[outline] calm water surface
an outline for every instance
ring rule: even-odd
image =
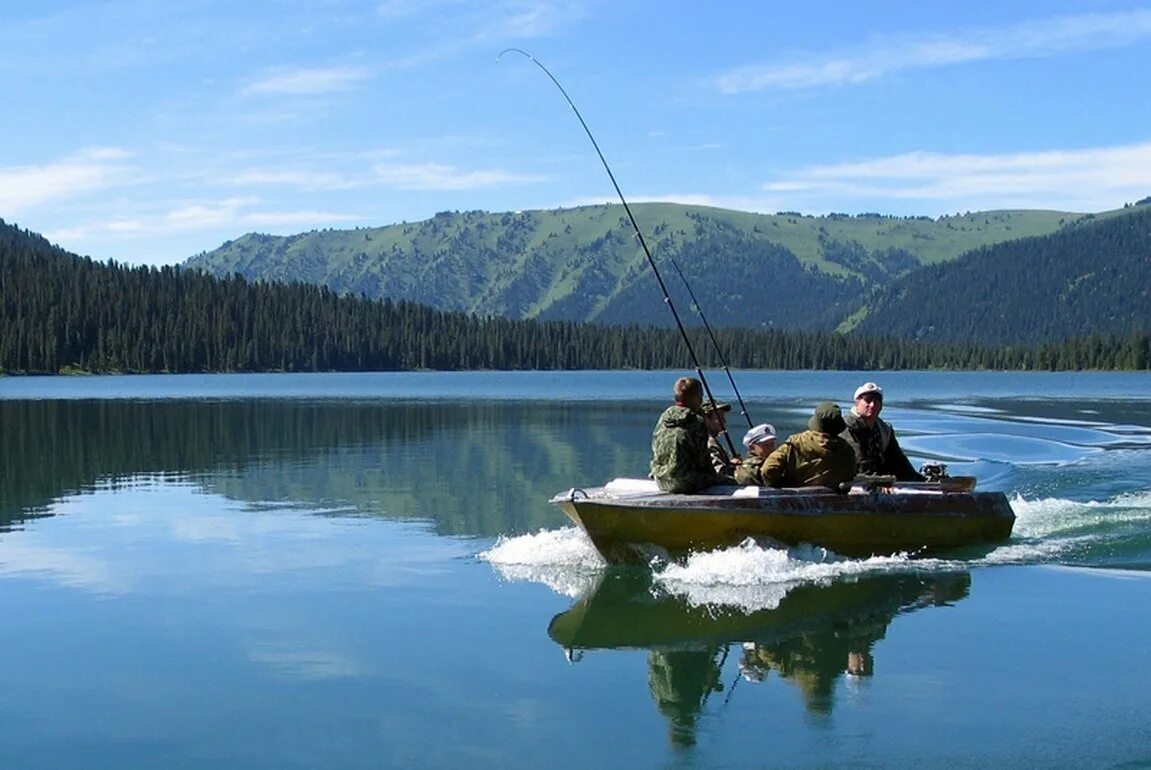
[[[892,767],[1134,767],[1151,765],[1147,608],[1151,595],[1151,379],[1146,374],[868,373],[736,372],[749,415],[786,433],[800,430],[815,401],[848,398],[863,379],[879,379],[889,396],[885,411],[914,461],[936,459],[1008,495],[1019,519],[1011,542],[939,558],[846,560],[810,547],[785,553],[747,546],[649,570],[606,569],[581,535],[546,500],[560,490],[646,471],[650,430],[677,372],[193,376],[0,379],[0,612],[1,768],[754,767],[851,766]],[[723,375],[710,375],[718,398],[733,396]]]

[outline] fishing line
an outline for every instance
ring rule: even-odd
[[[550,70],[526,51],[518,48],[507,48],[498,55],[497,61],[510,52],[521,54],[534,64],[552,81],[574,113],[597,154],[622,204],[660,289],[665,303],[671,312],[677,328],[686,347],[697,375],[713,408],[716,402],[693,346],[641,230],[619,185],[595,138],[579,110],[562,85]],[[725,427],[723,433],[732,454],[736,454],[733,442]],[[740,403],[746,418],[746,409],[740,397]],[[680,277],[687,284],[681,270]],[[716,339],[712,336],[713,345]],[[696,302],[697,313],[699,308]],[[748,416],[749,427],[751,422]]]

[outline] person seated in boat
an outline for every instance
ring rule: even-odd
[[[726,423],[726,414],[732,409],[729,403],[702,403],[701,410],[709,433],[708,446],[712,465],[716,472],[724,476],[734,476],[736,470],[743,460],[739,455],[730,455],[720,442],[719,437],[727,432]]]
[[[776,435],[775,428],[770,424],[764,423],[755,426],[747,431],[742,440],[743,445],[747,450],[747,454],[739,466],[735,468],[734,475],[737,482],[742,485],[755,485],[759,483],[759,471],[765,459],[775,449]]]
[[[845,418],[846,427],[841,435],[852,446],[857,458],[857,473],[863,475],[877,475],[892,476],[898,481],[926,481],[925,477],[915,469],[900,447],[891,424],[879,418],[883,405],[883,390],[876,382],[866,382],[855,390],[853,407]]]
[[[703,390],[701,381],[691,377],[681,377],[676,381],[673,391],[675,402],[660,415],[652,434],[652,458],[650,473],[662,490],[677,493],[699,493],[712,486],[735,483],[734,478],[717,472],[713,466],[708,444],[711,433],[703,413]],[[712,418],[711,422],[713,429],[722,423]]]
[[[808,430],[792,435],[763,461],[758,474],[758,482],[761,486],[784,487],[822,486],[838,491],[847,491],[856,473],[856,458],[850,444],[841,437],[845,424],[840,407],[831,401],[818,404],[808,423]]]

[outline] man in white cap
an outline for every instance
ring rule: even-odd
[[[741,464],[735,468],[734,477],[738,483],[744,485],[755,485],[759,483],[759,470],[765,458],[775,449],[776,432],[772,424],[764,423],[755,426],[747,431],[742,441],[743,445],[747,448],[747,455]]]
[[[883,390],[876,382],[867,382],[857,388],[854,394],[854,405],[845,418],[846,428],[841,435],[853,446],[858,462],[858,473],[865,475],[884,475],[893,476],[900,481],[925,481],[925,477],[916,471],[900,447],[890,424],[879,418],[883,403]]]

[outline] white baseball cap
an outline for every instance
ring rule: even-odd
[[[853,400],[857,400],[862,396],[869,393],[877,394],[882,400],[883,394],[882,388],[874,382],[867,382],[855,389]]]
[[[762,442],[776,438],[776,432],[772,424],[764,423],[755,426],[747,431],[742,440],[743,445],[748,448],[753,444]]]

